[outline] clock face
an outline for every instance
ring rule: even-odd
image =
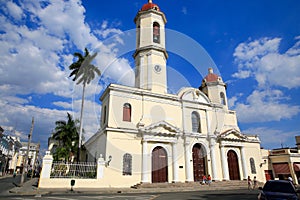
[[[154,68],[155,72],[159,73],[160,71],[161,73],[161,69],[162,70],[160,65],[155,65]]]

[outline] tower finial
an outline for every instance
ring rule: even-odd
[[[152,0],[148,0],[148,3],[152,3]]]

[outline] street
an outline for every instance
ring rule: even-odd
[[[9,190],[15,187],[16,185],[14,184],[19,184],[20,182],[21,175],[17,175],[14,179],[12,176],[2,177],[1,176],[0,183],[0,194],[3,195],[3,193],[4,193]]]
[[[121,194],[87,194],[79,193],[73,192],[75,193],[59,194],[49,194],[40,196],[38,195],[25,196],[12,194],[5,195],[0,197],[0,199],[13,200],[20,200],[24,199],[29,200],[33,200],[38,198],[41,199],[45,199],[52,200],[50,199],[63,200],[68,200],[91,199],[107,199],[130,200],[170,200],[168,199],[177,200],[230,200],[234,199],[251,200],[257,199],[258,191],[238,190],[225,190],[221,191],[201,191],[183,192],[161,193],[137,194],[139,193]]]

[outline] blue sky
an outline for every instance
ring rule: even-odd
[[[43,149],[47,148],[47,140],[55,126],[55,121],[65,119],[68,111],[78,118],[81,98],[81,87],[74,84],[68,76],[70,72],[67,67],[73,62],[73,52],[82,52],[85,47],[98,54],[95,64],[102,70],[102,76],[96,79],[87,89],[84,118],[85,138],[87,139],[99,129],[101,104],[98,99],[103,89],[111,82],[132,85],[134,77],[134,64],[132,56],[135,46],[135,25],[133,20],[137,12],[148,0],[118,0],[110,1],[82,0],[46,0],[42,1],[20,0],[0,0],[0,75],[0,124],[8,134],[17,135],[25,142],[30,129],[31,117],[35,118],[33,142],[41,142]],[[262,140],[261,147],[268,148],[295,147],[295,135],[300,135],[300,99],[300,2],[296,0],[256,0],[248,1],[232,0],[228,1],[214,0],[196,0],[174,1],[153,0],[167,16],[167,48],[170,56],[167,64],[169,73],[168,80],[169,91],[175,93],[181,87],[189,86],[198,87],[209,66],[213,67],[227,84],[227,94],[231,108],[237,112],[239,125],[243,133],[258,134]]]

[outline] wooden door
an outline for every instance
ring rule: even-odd
[[[164,148],[159,146],[157,148],[156,146],[152,152],[152,183],[167,182],[168,182],[168,169],[167,158],[167,154]]]
[[[238,159],[236,154],[233,150],[229,150],[231,151],[228,151],[227,156],[228,166],[229,172],[229,176],[230,180],[240,180],[240,175],[239,170]]]
[[[194,179],[195,183],[197,181],[202,181],[203,179],[203,175],[207,175],[206,172],[206,164],[205,166],[206,160],[206,156],[203,149],[202,145],[198,144],[195,144],[193,147],[192,153],[193,159],[193,165]]]

